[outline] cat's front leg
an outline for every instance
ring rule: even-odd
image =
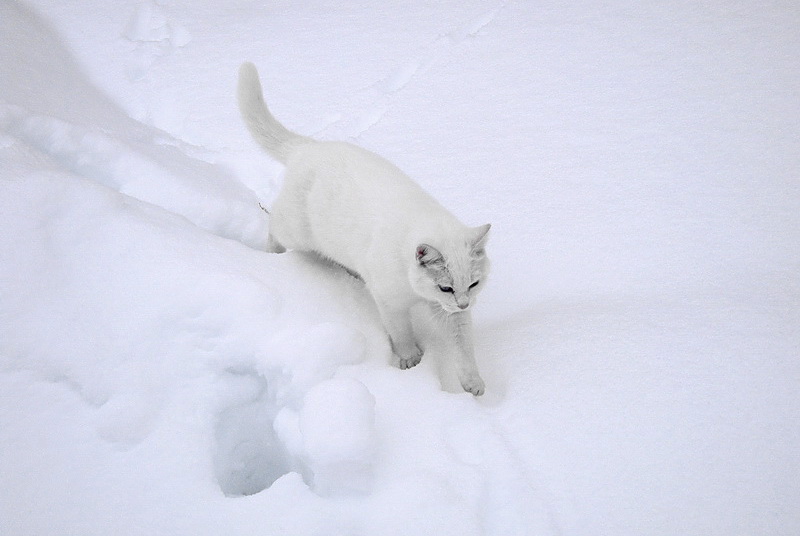
[[[472,337],[472,327],[471,314],[467,311],[451,314],[446,318],[450,334],[455,347],[455,365],[458,378],[464,390],[476,396],[482,395],[485,391],[485,385],[479,373],[475,359]]]
[[[421,360],[423,352],[417,344],[414,335],[409,312],[407,307],[398,307],[376,301],[384,325],[390,338],[393,352],[399,357],[398,365],[400,369],[407,369],[416,366]]]

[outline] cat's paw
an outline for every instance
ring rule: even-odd
[[[477,374],[461,379],[461,384],[464,390],[470,393],[475,396],[480,396],[484,394],[485,390],[485,385],[483,380]]]
[[[417,348],[409,355],[405,356],[399,356],[398,367],[403,370],[412,368],[419,364],[422,358],[423,352]]]

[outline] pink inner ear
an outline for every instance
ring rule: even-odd
[[[420,247],[417,250],[417,258],[420,258],[424,256],[425,254],[426,253],[424,248]]]

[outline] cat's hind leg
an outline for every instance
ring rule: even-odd
[[[278,254],[286,252],[286,248],[279,242],[275,238],[270,231],[268,235],[267,246],[267,251],[272,253],[276,253]]]

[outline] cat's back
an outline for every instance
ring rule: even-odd
[[[317,141],[302,146],[292,154],[286,166],[290,169],[295,168],[294,179],[302,181],[312,203],[315,199],[328,205],[328,210],[335,210],[340,204],[342,210],[358,210],[365,215],[375,213],[388,217],[396,211],[407,213],[411,205],[423,210],[443,210],[437,202],[392,162],[371,151],[347,142],[335,141]]]
[[[287,206],[293,215],[289,218],[297,236],[303,236],[303,248],[312,249],[364,275],[371,263],[385,264],[391,255],[400,255],[416,245],[415,235],[433,235],[445,228],[460,226],[459,222],[434,199],[396,166],[377,154],[347,142],[319,142],[315,141],[296,148],[288,159],[284,185],[275,208],[282,213]]]

